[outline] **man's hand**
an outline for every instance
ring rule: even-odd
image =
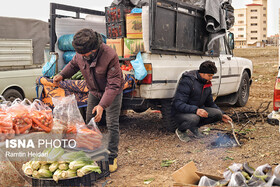
[[[53,81],[54,85],[57,86],[58,86],[58,82],[59,82],[63,79],[62,75],[58,74],[59,75],[54,76]]]
[[[208,112],[206,110],[202,109],[197,109],[197,110],[196,114],[201,117],[207,118],[208,116]]]
[[[95,118],[95,122],[99,122],[101,120],[103,112],[104,109],[99,105],[98,105],[94,107],[92,111],[92,115],[93,114],[96,112],[96,116],[93,118]]]
[[[232,120],[228,115],[224,114],[222,117],[222,121],[226,122],[227,124],[230,120],[232,123]]]

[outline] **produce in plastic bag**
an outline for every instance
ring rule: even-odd
[[[14,137],[15,133],[14,129],[13,128],[13,122],[11,116],[11,115],[2,110],[1,112],[0,110],[0,142],[7,140],[5,139],[10,139]]]
[[[12,118],[13,126],[16,130],[15,131],[16,134],[23,134],[28,133],[30,129],[32,126],[32,120],[30,116],[29,110],[29,106],[28,106],[21,101],[20,99],[16,99],[12,104],[10,107],[8,107],[6,111],[10,114]]]
[[[63,57],[65,65],[66,64],[68,64],[73,58],[76,54],[76,52],[74,51],[66,51],[65,53],[64,51]]]
[[[279,165],[275,167],[273,176],[267,183],[267,185],[271,185],[272,187],[272,185],[276,186],[280,186],[280,165]]]
[[[260,166],[256,169],[248,183],[248,185],[253,186],[262,186],[266,184],[266,180],[267,181],[271,178],[273,174],[272,172],[272,168],[269,164],[265,164],[265,165]]]
[[[38,131],[42,131],[49,132],[52,130],[53,125],[53,121],[52,110],[46,105],[41,101],[36,99],[31,105],[31,109],[30,114],[31,117],[33,122],[31,127]]]
[[[246,180],[245,178],[241,172],[236,172],[232,174],[230,181],[228,185],[229,186],[249,186],[246,184]]]
[[[77,144],[77,147],[84,148],[94,151],[93,150],[100,148],[102,144],[102,135],[95,122],[94,123],[94,118],[92,118],[88,125],[89,128],[80,128],[77,132],[76,140]]]
[[[72,43],[74,35],[74,34],[66,34],[68,35],[63,35],[59,38],[58,43],[58,48],[63,51],[75,51],[74,46],[73,48]]]
[[[214,185],[218,182],[216,181],[211,179],[205,176],[202,176],[199,182],[198,186],[216,186]]]
[[[53,103],[55,107],[54,107],[53,111],[54,121],[55,126],[58,125],[62,125],[66,127],[67,138],[72,139],[70,138],[75,138],[77,131],[77,129],[83,128],[87,127],[86,126],[78,108],[77,102],[75,98],[75,95],[68,95],[70,96],[52,98]]]
[[[224,178],[228,180],[230,180],[232,176],[232,174],[236,172],[241,171],[242,165],[243,164],[239,164],[235,163],[233,164],[227,168],[227,169],[223,174]]]

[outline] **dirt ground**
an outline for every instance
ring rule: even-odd
[[[180,141],[175,134],[167,132],[161,126],[162,123],[161,112],[149,110],[140,114],[130,111],[120,119],[120,139],[118,163],[119,165],[117,172],[113,173],[107,179],[99,181],[97,185],[120,186],[144,186],[144,180],[151,179],[150,186],[172,186],[174,182],[171,175],[175,171],[186,164],[190,161],[194,161],[199,171],[221,176],[225,169],[234,163],[242,163],[246,162],[255,167],[267,163],[274,167],[280,163],[279,127],[270,125],[266,121],[266,117],[264,123],[260,122],[253,125],[249,124],[243,127],[244,134],[247,139],[240,139],[242,147],[218,148],[211,147],[211,143],[217,139],[218,133],[222,133],[226,130],[231,131],[231,127],[229,124],[217,123],[213,125],[209,125],[199,128],[202,130],[208,127],[211,129],[208,135],[201,139],[194,139],[190,142],[186,143]],[[249,101],[245,107],[239,108],[228,106],[220,107],[230,115],[234,113],[232,111],[247,110],[257,110],[262,102],[268,102],[273,100],[273,91],[274,83],[278,68],[278,62],[277,51],[272,54],[266,55],[266,53],[258,54],[261,56],[252,55],[246,57],[253,61],[254,68],[253,77],[253,83],[251,87]],[[162,160],[175,160],[175,162],[168,167],[161,167]],[[242,123],[235,127],[237,130],[242,128]],[[272,111],[272,102],[269,108],[268,112]],[[255,50],[252,51],[243,54],[252,54]],[[234,54],[238,57],[238,51]]]

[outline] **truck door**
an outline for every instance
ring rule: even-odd
[[[220,62],[221,68],[220,66],[221,72],[221,82],[219,90],[219,96],[225,95],[236,92],[238,88],[239,85],[238,84],[240,76],[239,72],[239,68],[237,59],[234,57],[232,55],[230,51],[226,42],[226,38],[225,37],[221,37],[220,40]]]

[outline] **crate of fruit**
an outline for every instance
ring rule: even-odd
[[[105,14],[106,22],[109,23],[124,21],[125,21],[125,15],[129,13],[130,13],[132,8],[130,7],[128,7],[123,5],[119,5],[117,6],[105,7]]]
[[[107,22],[106,27],[107,38],[111,39],[111,38],[115,39],[116,38],[124,38],[126,35],[126,28],[125,21],[122,21],[113,23],[108,23]]]

